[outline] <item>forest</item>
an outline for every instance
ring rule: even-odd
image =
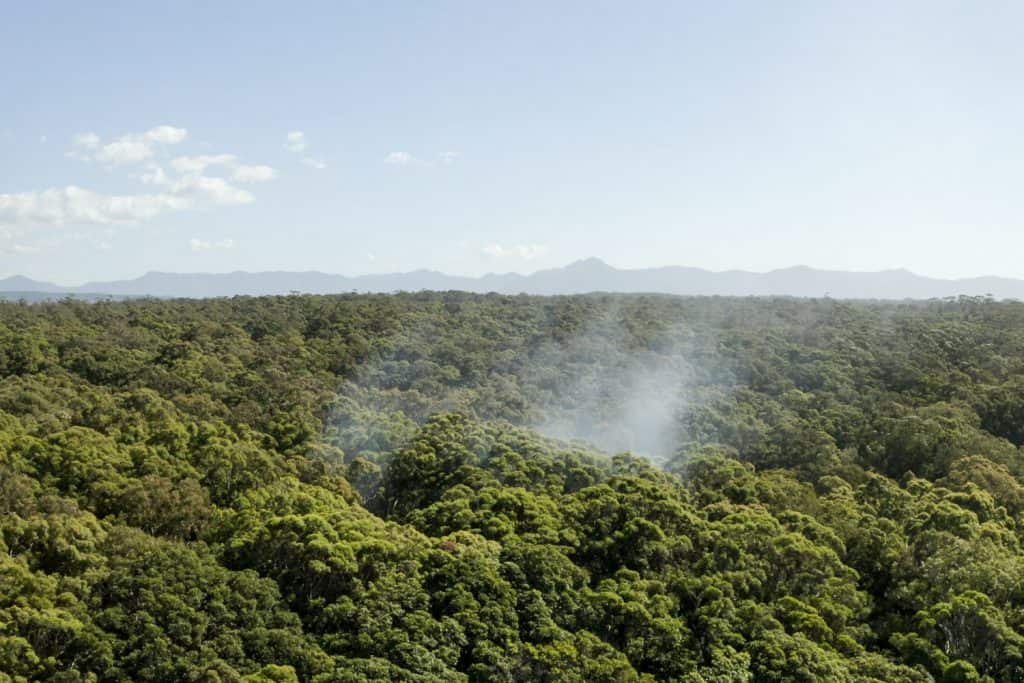
[[[549,297],[427,293],[0,304],[0,681],[501,682],[1007,682],[1024,680],[1024,303],[975,297],[885,303],[814,299],[592,295]]]

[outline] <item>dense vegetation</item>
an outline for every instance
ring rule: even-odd
[[[977,299],[899,304],[640,296],[514,297],[435,294],[0,305],[0,680],[85,681],[746,681],[1024,681],[1024,305]],[[543,432],[639,444],[661,463],[542,436]]]

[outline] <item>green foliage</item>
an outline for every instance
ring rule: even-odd
[[[895,304],[647,296],[513,297],[454,293],[0,305],[0,681],[533,681],[717,683],[767,681],[1016,681],[1024,679],[1024,383],[1024,305],[971,299]],[[641,456],[602,453],[586,441],[673,446]]]

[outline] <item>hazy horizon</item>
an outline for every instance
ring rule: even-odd
[[[69,288],[81,287],[92,283],[133,281],[152,274],[181,275],[224,276],[240,274],[255,275],[279,273],[300,274],[317,274],[350,278],[409,275],[418,272],[429,272],[457,278],[479,279],[491,276],[517,276],[528,277],[546,271],[559,271],[584,262],[598,262],[620,272],[677,268],[702,271],[718,275],[737,273],[764,275],[782,271],[809,270],[819,272],[851,273],[867,275],[901,272],[928,279],[943,280],[964,280],[998,278],[1020,280],[1024,278],[1010,278],[989,273],[948,278],[936,277],[904,268],[889,268],[873,270],[838,269],[819,268],[806,264],[798,264],[761,271],[732,268],[714,269],[684,264],[671,263],[633,268],[621,267],[599,257],[583,257],[566,263],[528,269],[510,270],[493,270],[478,274],[450,272],[429,268],[417,268],[412,270],[392,271],[384,270],[358,274],[310,269],[298,270],[254,270],[240,269],[215,271],[211,270],[175,271],[149,270],[122,278],[94,278],[78,281],[68,281],[38,278],[22,273],[0,276],[0,281],[20,277],[24,277],[37,282]]]

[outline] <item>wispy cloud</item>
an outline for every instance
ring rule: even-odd
[[[546,245],[538,244],[517,244],[508,246],[504,246],[499,244],[491,244],[484,246],[481,250],[481,254],[487,258],[496,259],[518,259],[528,261],[534,260],[547,254],[549,250]]]
[[[302,131],[290,131],[286,136],[284,146],[286,150],[292,153],[298,154],[306,151],[309,146],[305,133]],[[327,163],[322,159],[310,156],[306,156],[301,159],[302,164],[313,169],[322,170],[327,167]]]
[[[229,154],[221,154],[217,155],[203,155],[191,157],[179,157],[172,160],[170,164],[173,169],[179,173],[186,175],[193,174],[202,174],[210,167],[223,167],[230,171],[230,178],[235,181],[244,183],[263,182],[276,178],[276,171],[272,167],[264,165],[246,165],[240,163],[235,155]],[[143,181],[150,182],[151,174],[144,174]]]
[[[286,150],[295,153],[300,153],[304,151],[308,145],[303,131],[292,131],[287,133],[284,146]]]
[[[232,180],[243,183],[249,183],[266,182],[276,177],[276,172],[272,167],[265,165],[238,165],[234,167],[231,176]]]
[[[389,153],[385,158],[384,162],[390,165],[401,166],[422,165],[424,162],[416,157],[406,152],[397,151]]]
[[[227,166],[237,164],[237,156],[230,154],[184,156],[173,159],[170,163],[171,167],[176,171],[183,174],[188,173],[202,173],[208,168],[212,166]]]
[[[152,158],[160,148],[181,143],[188,137],[187,129],[166,125],[160,125],[142,133],[132,133],[126,134],[106,143],[93,132],[80,133],[74,136],[71,150],[67,153],[69,157],[89,162],[94,162],[110,166],[132,165],[144,162]]]
[[[27,236],[25,232],[14,229],[6,229],[0,226],[0,254],[25,255],[39,254],[58,247],[72,243],[79,245],[83,243],[97,250],[107,251],[113,248],[109,241],[116,233],[116,228],[107,226],[96,230],[74,230],[59,234],[51,234],[41,238],[35,238],[28,242],[20,239]]]
[[[208,241],[197,238],[190,238],[189,243],[190,249],[194,252],[199,252],[215,250],[225,250],[234,248],[235,244],[234,239],[224,239],[216,241]]]
[[[165,211],[186,209],[192,206],[192,200],[174,193],[126,195],[111,195],[98,193],[72,185],[62,188],[53,188],[45,190],[10,194],[0,194],[0,225],[31,226],[59,226],[76,223],[86,223],[106,225],[132,223],[148,220]]]
[[[255,199],[254,195],[248,191],[234,186],[229,183],[224,178],[199,175],[186,175],[172,182],[170,186],[171,196],[185,199],[192,204],[187,208],[199,208],[221,206],[234,206],[252,203]]]
[[[460,158],[460,154],[455,151],[447,151],[438,154],[436,162],[421,158],[407,152],[401,151],[396,151],[388,154],[384,159],[384,163],[395,166],[406,166],[433,167],[438,165],[445,166],[451,166]]]
[[[105,193],[93,191],[76,185],[15,193],[0,193],[0,247],[12,252],[32,229],[70,225],[93,225],[114,226],[140,223],[169,212],[249,204],[255,200],[254,194],[234,184],[264,182],[276,178],[276,171],[271,166],[242,164],[234,154],[179,156],[167,162],[166,169],[153,157],[166,146],[179,144],[188,137],[185,129],[167,125],[153,128],[143,133],[126,134],[106,143],[95,133],[82,133],[75,136],[70,155],[83,160],[117,166],[132,164],[142,165],[144,170],[136,177],[150,190],[145,192]]]

